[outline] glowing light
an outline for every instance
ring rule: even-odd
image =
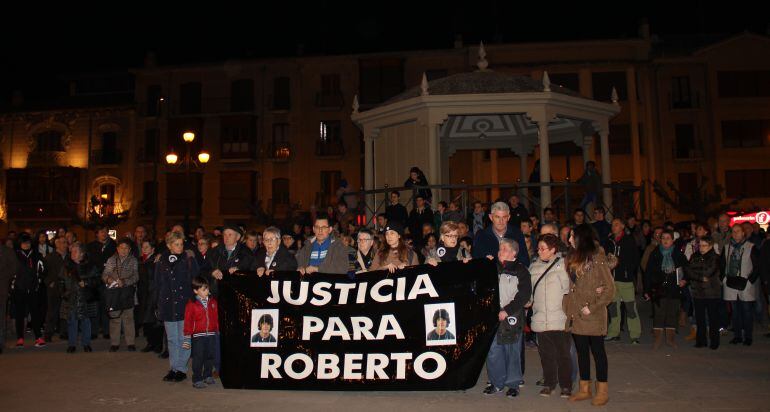
[[[176,164],[178,160],[178,156],[174,153],[173,152],[166,155],[166,162],[169,164]]]
[[[195,138],[195,133],[190,131],[188,131],[183,133],[183,140],[188,143],[191,143]]]
[[[210,154],[204,151],[200,153],[199,152],[198,158],[199,162],[203,164],[206,164],[210,159]]]

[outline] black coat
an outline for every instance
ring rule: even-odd
[[[659,298],[663,297],[670,298],[680,298],[681,290],[676,281],[676,273],[667,274],[663,272],[661,267],[663,258],[660,248],[655,248],[650,255],[645,273],[644,280],[645,292],[654,298]],[[684,255],[675,245],[671,256],[677,269],[687,267],[687,261]]]
[[[406,207],[400,204],[391,205],[386,206],[385,212],[387,216],[389,222],[393,222],[397,221],[405,225],[406,225],[408,218],[408,213]]]
[[[615,240],[614,236],[610,235],[608,244],[610,248],[605,252],[612,253],[618,257],[618,264],[612,272],[615,281],[628,282],[635,282],[637,272],[640,262],[640,255],[635,241],[630,235],[624,234],[619,241]]]
[[[37,250],[33,248],[28,251],[24,251],[19,248],[16,252],[16,256],[18,260],[15,276],[13,282],[13,288],[15,292],[37,292],[45,276],[45,265],[42,257]]]
[[[62,277],[63,288],[62,291],[62,300],[60,308],[60,318],[67,320],[71,311],[77,311],[77,315],[78,319],[83,319],[87,317],[95,317],[98,309],[98,292],[99,288],[102,283],[100,277],[97,273],[96,268],[84,261],[80,263],[76,263],[68,258],[65,263],[65,270]],[[85,282],[81,288],[80,281]]]
[[[276,252],[271,264],[269,270],[282,271],[296,271],[298,266],[295,256],[290,253],[289,250],[282,246],[280,246]],[[256,252],[255,261],[256,268],[264,268],[266,256],[267,253],[265,248],[261,248]]]
[[[137,297],[139,304],[134,316],[141,323],[155,323],[157,320],[155,313],[157,306],[157,294],[155,290],[155,258],[158,254],[154,254],[138,265],[139,279],[137,286]]]
[[[499,247],[499,241],[495,233],[492,224],[483,230],[478,232],[474,238],[472,252],[473,258],[484,258],[489,255],[496,258]],[[519,246],[519,252],[517,255],[517,261],[521,262],[527,268],[530,263],[525,240],[520,228],[508,224],[506,233],[504,237],[516,241]]]
[[[89,243],[86,246],[88,261],[97,271],[100,276],[104,270],[104,266],[107,260],[116,253],[116,243],[109,236],[104,244],[103,244],[96,240]]]
[[[192,279],[199,274],[198,264],[192,252],[188,251],[184,252],[172,262],[170,258],[171,254],[167,251],[161,254],[155,266],[154,290],[157,296],[159,320],[166,322],[184,321],[185,305],[193,297],[192,284]]]
[[[434,224],[434,218],[433,211],[426,206],[421,214],[416,208],[411,211],[408,220],[408,226],[411,234],[416,244],[421,244],[423,238],[422,233],[422,226],[426,223]]]
[[[252,271],[256,270],[256,261],[254,256],[245,245],[238,243],[230,257],[228,259],[228,254],[224,244],[221,244],[215,248],[208,251],[206,258],[209,262],[211,271],[220,270],[224,276],[229,276],[229,269],[234,267],[242,271]],[[213,296],[218,296],[218,286],[216,280],[208,286]]]
[[[720,299],[722,295],[721,271],[719,257],[713,249],[704,255],[699,252],[694,253],[691,257],[689,263],[685,268],[687,279],[691,286],[693,299]],[[706,277],[708,281],[702,281]]]

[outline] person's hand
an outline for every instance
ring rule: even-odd
[[[529,302],[525,304],[524,307],[524,308],[528,309],[532,307],[532,302]]]
[[[118,279],[117,281],[118,285],[118,287],[123,287],[124,285],[124,281],[122,279]]]
[[[318,273],[319,268],[315,266],[307,266],[305,269],[306,274]]]
[[[228,269],[228,272],[231,274],[235,273],[238,269],[237,267],[232,267]]]
[[[590,310],[589,310],[588,306],[585,306],[581,309],[581,313],[585,316],[587,316],[591,314]]]
[[[498,316],[499,321],[504,321],[508,316],[507,312],[503,311],[505,310],[500,310],[502,311],[499,311]]]
[[[394,273],[396,269],[397,269],[395,265],[391,263],[389,263],[386,267],[386,268],[391,274]]]
[[[82,281],[78,281],[80,282],[78,283],[81,288],[85,287],[85,282],[81,280]]]
[[[273,274],[274,272],[274,270],[273,269],[269,269],[265,271],[265,275],[269,276]]]
[[[191,349],[191,347],[190,343],[185,341],[184,343],[183,341],[182,348],[186,350],[187,350]]]
[[[463,263],[467,263],[472,260],[471,259],[471,258],[463,258],[462,261]]]
[[[218,269],[214,269],[216,270],[212,271],[212,275],[215,279],[220,280],[224,279],[223,278],[223,273]]]
[[[264,275],[265,273],[265,268],[263,267],[261,267],[257,269],[257,275],[260,277]]]
[[[679,287],[682,288],[686,286],[687,284],[688,283],[684,280],[680,280],[678,283]]]
[[[601,295],[603,293],[604,289],[603,287],[600,287],[596,288],[596,293],[597,295]]]
[[[402,263],[400,264],[396,267],[400,270],[404,269],[405,267],[406,269],[406,264]]]
[[[650,299],[650,295],[648,293],[644,293],[643,297],[645,301],[649,301]]]
[[[429,265],[434,266],[434,267],[438,265],[438,261],[434,258],[429,258],[427,259],[426,259],[425,263]]]
[[[487,255],[486,258],[490,260],[494,260],[495,259],[494,256],[490,255]]]
[[[296,270],[302,275],[304,275],[306,273],[306,269],[304,267],[300,267]]]

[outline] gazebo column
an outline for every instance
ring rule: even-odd
[[[522,150],[518,153],[519,155],[520,167],[520,183],[524,184],[528,182],[528,157],[527,152]],[[529,195],[528,188],[524,187],[520,187],[519,192],[520,201],[525,207],[529,207],[529,203],[528,198]]]
[[[551,203],[551,186],[547,185],[550,181],[551,172],[550,171],[550,155],[549,146],[548,121],[546,117],[537,120],[539,132],[540,167],[540,182],[543,184],[540,189],[541,198],[540,213],[542,217],[543,208],[550,207]]]
[[[374,190],[374,158],[373,154],[374,150],[374,137],[371,135],[364,135],[364,159],[365,163],[364,172],[364,190]],[[367,195],[364,199],[360,199],[368,205],[374,207],[375,201],[374,195]],[[367,221],[371,221],[374,217],[371,211],[367,207],[366,211]]]
[[[602,181],[603,185],[607,185],[611,183],[611,177],[610,158],[608,138],[609,132],[608,127],[604,126],[599,132],[600,138],[601,161],[602,175]],[[603,202],[606,209],[611,210],[612,206],[612,193],[610,188],[605,186],[603,189]]]
[[[498,167],[498,153],[497,149],[490,149],[490,176],[491,184],[499,184]],[[497,187],[493,187],[491,190],[491,197],[493,201],[500,198],[500,189]]]
[[[593,144],[594,136],[584,136],[583,139],[582,146],[583,168],[592,158],[591,154],[593,149]]]

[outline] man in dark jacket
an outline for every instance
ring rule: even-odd
[[[491,208],[489,216],[492,224],[477,233],[474,239],[472,253],[474,258],[483,258],[489,256],[496,256],[499,249],[500,241],[505,238],[512,239],[518,243],[518,250],[527,251],[526,242],[519,227],[515,227],[509,224],[510,216],[510,210],[508,205],[503,202],[496,202]],[[521,253],[518,259],[525,267],[529,267],[529,258],[526,253]]]
[[[104,266],[107,260],[116,253],[116,244],[114,240],[109,237],[107,228],[99,226],[95,229],[96,239],[86,245],[88,259],[88,263],[95,268],[97,274],[100,278],[104,270]],[[100,327],[105,339],[109,338],[109,320],[103,296],[104,296],[105,285],[100,285],[98,290],[99,302],[99,309],[95,318],[91,318],[92,336],[97,336]]]
[[[609,305],[608,310],[612,315],[606,340],[620,340],[620,327],[622,316],[620,308],[621,302],[626,304],[626,320],[632,344],[638,344],[641,333],[641,324],[639,319],[635,297],[635,282],[640,260],[639,251],[633,238],[626,233],[624,221],[618,217],[612,220],[612,234],[609,240],[609,250],[605,251],[615,255],[618,261],[617,266],[612,270],[616,290],[615,297],[615,302]]]
[[[500,309],[498,313],[499,327],[489,351],[487,358],[487,370],[490,383],[484,390],[484,394],[491,395],[502,391],[504,387],[509,387],[506,396],[515,398],[519,393],[519,388],[522,378],[521,351],[523,347],[521,340],[522,329],[526,321],[524,315],[524,305],[530,300],[532,288],[530,274],[525,265],[518,261],[517,256],[519,251],[518,244],[511,239],[502,239],[497,252],[499,280],[499,297]]]
[[[406,207],[400,203],[400,192],[396,191],[392,191],[390,194],[390,204],[386,207],[385,212],[387,216],[388,221],[399,222],[403,225],[406,225],[408,218],[408,213]]]
[[[232,225],[224,226],[223,235],[223,242],[215,248],[208,252],[211,256],[206,258],[210,263],[212,271],[211,274],[216,281],[210,284],[209,288],[211,296],[218,297],[218,281],[222,279],[226,275],[230,275],[238,270],[245,271],[252,271],[256,269],[256,261],[254,256],[243,243],[240,242],[242,234],[239,227]]]
[[[65,266],[66,260],[68,256],[68,246],[65,238],[60,237],[55,240],[55,251],[47,255],[45,259],[46,273],[44,284],[46,288],[47,309],[46,312],[44,337],[46,342],[50,342],[55,330],[64,331],[59,326],[61,299],[61,280],[64,276]]]
[[[511,224],[516,227],[520,226],[521,221],[529,219],[529,213],[525,206],[521,204],[519,198],[517,194],[512,194],[509,198],[508,204],[509,204],[511,216]]]
[[[592,226],[596,232],[600,243],[603,248],[607,251],[611,248],[609,240],[610,235],[612,231],[611,226],[606,220],[606,214],[604,208],[600,207],[596,207],[593,212],[594,220]]]
[[[415,245],[415,250],[420,250],[424,243],[422,228],[425,223],[434,224],[434,218],[432,210],[426,206],[426,199],[421,195],[416,196],[416,206],[410,213],[408,220],[408,226]]]
[[[3,322],[0,326],[0,354],[5,345],[5,335],[6,331],[5,325],[7,301],[8,299],[11,280],[17,269],[18,261],[15,255],[14,250],[3,245],[0,245],[0,322]]]
[[[44,275],[45,267],[42,257],[32,246],[32,241],[28,234],[22,234],[19,238],[19,248],[16,253],[18,261],[17,268],[13,282],[13,301],[15,308],[15,318],[17,337],[16,347],[24,347],[25,324],[27,315],[31,315],[31,328],[35,337],[35,347],[45,347],[45,341],[41,338],[42,313],[39,309],[41,294],[40,290]]]

